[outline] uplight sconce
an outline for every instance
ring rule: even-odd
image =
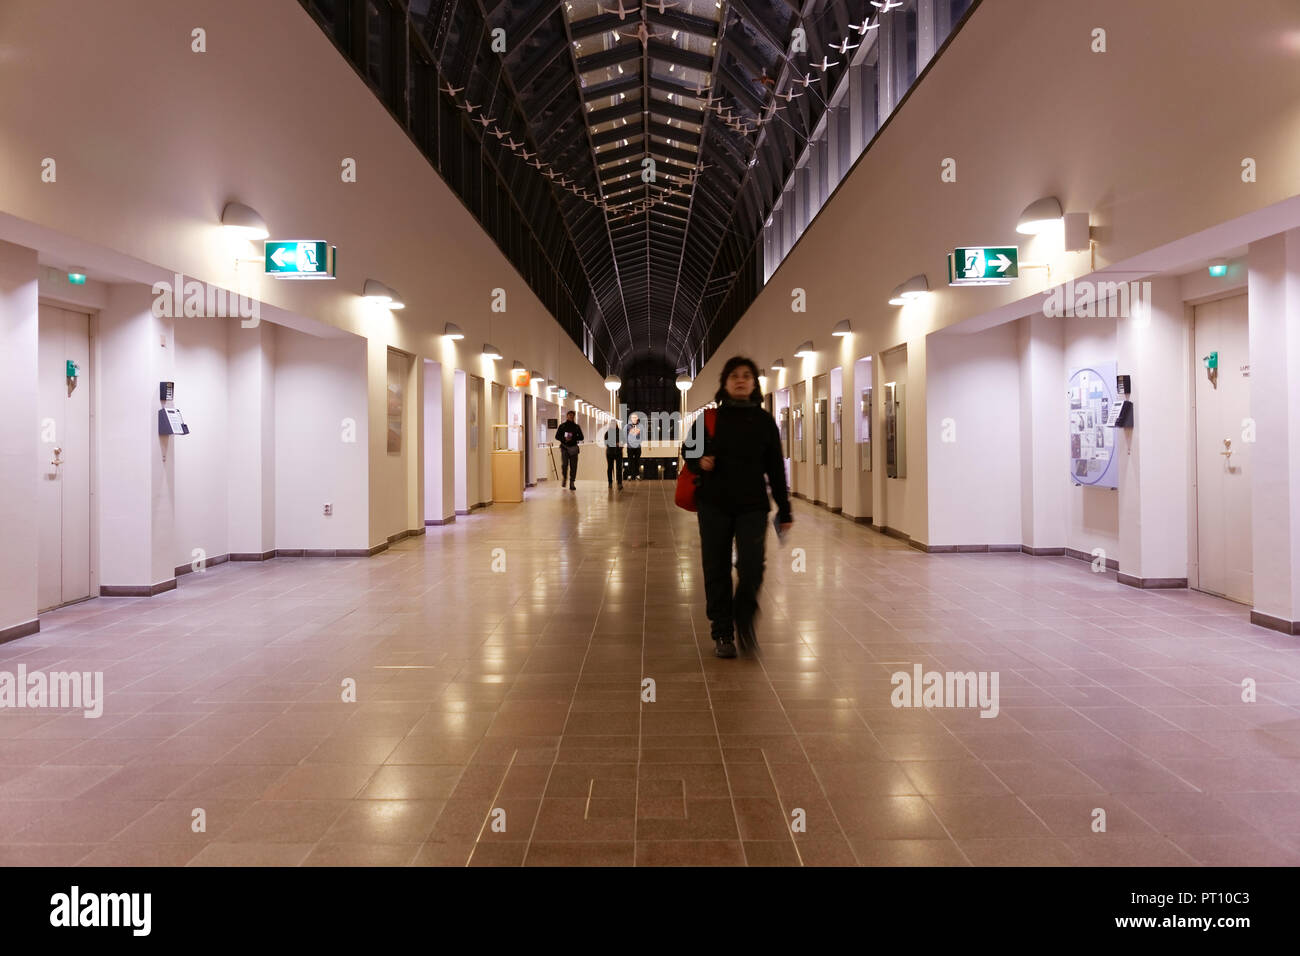
[[[232,201],[227,203],[223,209],[221,223],[231,234],[250,240],[266,240],[269,236],[269,231],[265,221],[257,211],[244,204]]]
[[[364,283],[362,295],[369,302],[394,310],[404,309],[405,305],[398,293],[390,287],[374,279],[367,279]]]
[[[911,278],[894,289],[889,300],[889,304],[899,306],[908,304],[926,295],[929,291],[928,280],[925,274],[919,274]]]

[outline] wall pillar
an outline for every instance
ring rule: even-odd
[[[1250,453],[1254,471],[1251,484],[1254,623],[1293,634],[1300,634],[1300,229],[1249,244],[1248,259],[1248,306],[1251,412],[1256,428],[1256,442]]]
[[[37,584],[39,542],[38,469],[42,451],[38,413],[38,337],[39,321],[38,260],[36,251],[0,241],[0,407],[5,411],[0,416],[0,538],[0,642],[39,631]]]
[[[186,437],[158,435],[159,381],[174,381],[175,353],[174,319],[153,316],[154,293],[147,285],[110,285],[106,307],[100,314],[96,367],[99,449],[98,488],[100,516],[100,593],[111,596],[155,594],[175,587],[173,542],[175,519],[175,445]],[[183,297],[183,290],[173,290],[173,306]]]
[[[1150,289],[1139,306],[1131,295],[1130,315],[1117,320],[1118,373],[1132,376],[1133,429],[1119,429],[1116,453],[1119,458],[1119,583],[1140,587],[1186,587],[1188,574],[1191,438],[1187,410],[1189,390],[1189,329],[1177,279],[1163,278],[1133,285]]]

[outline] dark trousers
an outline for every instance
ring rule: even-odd
[[[620,488],[622,483],[622,476],[620,468],[621,462],[621,448],[606,448],[607,470],[607,482],[613,483],[616,478]]]
[[[576,478],[578,463],[579,448],[575,445],[570,446],[561,446],[561,485],[572,484]]]
[[[762,581],[765,564],[764,558],[767,512],[752,511],[733,515],[699,500],[697,514],[700,531],[707,614],[714,640],[733,640],[735,621],[752,620],[758,609],[757,597]],[[732,584],[732,541],[736,546],[738,579],[733,597]]]
[[[641,449],[628,447],[628,454],[627,472],[629,479],[640,478],[640,469]]]

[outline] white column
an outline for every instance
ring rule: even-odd
[[[38,264],[36,251],[0,241],[0,409],[0,530],[0,637],[13,638],[37,631],[37,557],[39,550],[38,472],[41,450],[38,411]]]
[[[1151,298],[1117,321],[1118,375],[1131,375],[1134,428],[1119,430],[1116,453],[1119,457],[1119,582],[1140,587],[1186,587],[1188,570],[1191,433],[1187,419],[1189,330],[1177,279],[1163,278],[1150,282]]]
[[[1049,318],[1040,312],[1022,319],[1019,324],[1020,372],[1021,510],[1022,544],[1033,549],[1062,550],[1066,544],[1065,460],[1066,448],[1063,433],[1065,410],[1064,324],[1060,318]]]
[[[158,435],[159,382],[174,380],[174,319],[154,317],[151,310],[154,298],[150,287],[134,284],[110,286],[107,306],[100,314],[96,369],[97,373],[99,470],[98,481],[100,517],[100,587],[163,590],[175,587],[173,542],[175,517],[174,477],[175,445],[186,437]]]
[[[229,464],[227,485],[228,543],[230,554],[242,556],[263,555],[275,549],[275,449],[274,326],[266,322],[249,329],[234,321],[227,323],[228,361],[228,420]]]
[[[1251,484],[1254,622],[1295,634],[1300,633],[1300,229],[1249,244],[1248,306],[1251,406],[1257,440],[1250,453],[1254,471]]]

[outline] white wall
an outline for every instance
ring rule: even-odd
[[[278,549],[359,550],[369,548],[367,383],[365,341],[351,338],[319,338],[285,329],[276,330],[275,417],[276,540]],[[344,441],[345,418],[355,422],[355,441]],[[328,502],[334,505],[332,517],[323,516],[323,505]]]
[[[929,391],[927,406],[928,476],[930,511],[929,546],[1022,544],[1021,513],[1020,366],[1016,325],[1008,323],[977,334],[932,335],[927,344]]]

